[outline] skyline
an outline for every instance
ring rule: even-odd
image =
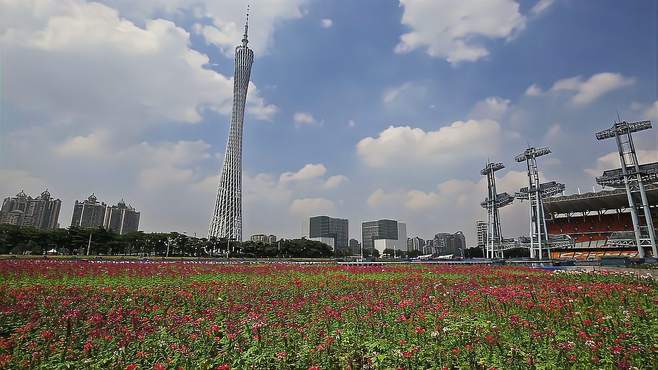
[[[244,235],[263,233],[292,237],[301,234],[300,222],[317,213],[349,219],[355,226],[366,220],[390,218],[407,222],[409,235],[433,235],[438,232],[463,230],[470,245],[475,239],[475,221],[487,217],[479,204],[487,192],[479,171],[488,159],[506,164],[497,181],[499,192],[513,192],[528,184],[524,168],[514,163],[513,155],[527,146],[549,145],[554,150],[550,158],[538,160],[542,179],[565,183],[568,193],[590,190],[601,170],[620,167],[612,143],[597,143],[593,133],[609,126],[619,111],[623,120],[658,119],[656,88],[656,3],[643,0],[620,7],[611,1],[590,5],[559,1],[492,1],[491,10],[458,2],[362,2],[351,4],[293,0],[252,2],[252,41],[257,65],[247,99],[244,149]],[[145,231],[177,230],[205,234],[217,185],[217,166],[224,148],[231,106],[233,48],[239,41],[244,9],[242,2],[146,1],[138,5],[109,0],[97,3],[78,0],[45,3],[42,14],[30,14],[31,1],[16,3],[0,0],[5,13],[0,16],[0,45],[5,53],[2,82],[2,149],[0,190],[8,197],[23,188],[31,194],[48,187],[63,200],[62,214],[72,214],[72,203],[94,190],[110,199],[128,198],[140,201]],[[501,210],[504,237],[527,234],[527,205],[519,203]],[[656,128],[636,137],[641,163],[658,160]],[[453,7],[454,13],[471,17],[459,23],[447,13],[424,7]],[[359,230],[350,230],[350,238],[359,238]]]

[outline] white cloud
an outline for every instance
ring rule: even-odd
[[[433,230],[433,232],[454,232],[458,230],[463,230],[467,236],[467,245],[475,245],[474,236],[475,220],[486,218],[486,213],[479,204],[486,196],[487,181],[484,176],[476,181],[460,179],[452,179],[439,183],[433,190],[427,191],[415,189],[400,189],[393,191],[386,191],[380,188],[372,192],[368,199],[368,205],[379,213],[390,214],[395,217],[400,217],[410,221],[408,225],[412,226],[414,230]],[[527,232],[527,211],[528,203],[515,202],[514,204],[501,210],[502,217],[503,231],[506,237],[519,235]],[[527,174],[523,171],[509,171],[497,177],[497,187],[499,192],[507,192],[512,193],[520,188],[527,185]],[[540,178],[544,180],[544,175],[540,172]],[[431,236],[426,234],[422,237]]]
[[[371,193],[367,199],[367,204],[373,208],[382,206],[387,205],[395,204],[401,201],[404,197],[403,193],[399,192],[387,192],[380,188]]]
[[[406,97],[416,99],[425,95],[426,93],[426,89],[425,87],[413,82],[405,82],[403,84],[385,89],[382,95],[382,101],[386,104],[391,104],[398,101],[402,101],[402,99]]]
[[[531,13],[535,15],[538,15],[544,12],[554,4],[554,0],[540,0],[531,8]]]
[[[132,132],[149,125],[171,122],[195,123],[201,121],[203,110],[212,110],[225,114],[231,113],[233,80],[204,67],[209,61],[207,56],[189,48],[189,34],[171,22],[162,19],[145,21],[143,28],[120,17],[115,10],[98,3],[86,3],[81,0],[57,1],[2,1],[3,14],[0,23],[0,46],[3,50],[3,68],[9,72],[3,82],[6,102],[19,112],[38,117],[33,120],[88,129],[88,125],[105,126],[120,126]],[[247,113],[253,112],[258,118],[268,118],[276,112],[276,107],[265,103],[254,86],[248,97]]]
[[[626,77],[618,73],[605,72],[593,75],[585,81],[582,76],[577,76],[560,80],[554,83],[550,90],[552,92],[563,92],[563,91],[575,93],[569,101],[574,105],[579,106],[583,106],[593,102],[602,96],[612,91],[633,85],[635,81],[633,78]]]
[[[302,198],[300,199],[295,199],[292,203],[289,210],[293,214],[297,216],[304,217],[315,215],[332,213],[335,209],[335,204],[330,200],[323,198]]]
[[[652,120],[654,124],[657,124],[658,118],[658,101],[656,101],[647,108],[644,113],[645,119],[647,119]]]
[[[324,175],[327,171],[326,167],[322,164],[306,164],[303,168],[296,172],[286,172],[280,175],[280,183],[287,183],[297,181],[303,181],[312,179],[320,177]]]
[[[330,28],[333,26],[333,22],[332,19],[331,19],[326,18],[321,20],[321,27],[324,28]]]
[[[0,182],[0,195],[5,196],[16,194],[23,190],[29,195],[32,194],[40,194],[47,186],[47,182],[40,178],[32,175],[28,171],[16,169],[4,169],[0,168],[0,178],[3,178]],[[57,193],[53,195],[57,198]]]
[[[350,180],[346,176],[342,175],[335,175],[328,178],[323,185],[324,190],[325,189],[333,189]]]
[[[498,121],[502,119],[505,114],[510,110],[511,102],[509,99],[505,99],[498,97],[489,97],[485,99],[476,103],[469,116],[470,118],[477,119],[490,119]]]
[[[552,125],[551,125],[547,131],[547,132],[544,138],[544,141],[549,142],[549,143],[555,141],[563,132],[563,131],[560,124],[556,123]]]
[[[616,169],[621,167],[620,157],[618,152],[611,152],[596,159],[594,168],[589,168],[584,170],[585,173],[593,177],[601,176],[604,170]],[[638,158],[639,164],[658,162],[658,149],[654,150],[638,150],[636,151]]]
[[[525,94],[527,96],[538,96],[542,94],[542,90],[541,89],[538,85],[534,84],[532,84],[526,89]]]
[[[182,19],[181,14],[187,15],[198,21],[195,31],[204,36],[207,41],[217,46],[225,55],[233,56],[233,50],[242,38],[247,3],[241,0],[99,0],[119,10],[122,16],[137,22],[147,19],[158,17],[174,20]],[[276,26],[284,22],[303,17],[302,6],[308,2],[304,0],[260,0],[252,4],[249,21],[249,45],[254,51],[257,57],[266,53],[272,43]]]
[[[476,61],[486,56],[490,53],[484,45],[476,40],[491,39],[508,39],[525,27],[526,19],[519,11],[519,5],[516,1],[510,0],[471,1],[455,0],[437,0],[433,1],[413,0],[400,0],[400,4],[403,8],[402,24],[409,28],[410,32],[404,34],[400,37],[400,41],[395,48],[395,53],[406,53],[423,47],[430,56],[444,58],[451,64],[456,64],[463,61]]]
[[[317,123],[316,119],[314,118],[312,114],[305,112],[297,112],[293,115],[293,119],[296,124],[301,125],[312,125]]]
[[[105,159],[111,152],[111,138],[110,133],[106,130],[99,130],[86,136],[75,136],[59,144],[54,147],[54,153],[62,157],[70,157],[101,158]]]
[[[407,126],[390,127],[379,133],[377,137],[368,137],[360,141],[357,145],[357,152],[360,157],[368,166],[380,168],[407,166],[411,163],[418,166],[428,166],[455,162],[455,158],[486,157],[497,148],[501,126],[494,120],[469,120],[467,121],[457,121],[448,126],[442,127],[436,131],[425,131],[419,128],[414,128]]]
[[[421,210],[428,210],[437,207],[440,203],[441,200],[438,194],[430,192],[425,192],[417,190],[412,190],[407,192],[405,201],[404,206],[408,209],[416,211]]]

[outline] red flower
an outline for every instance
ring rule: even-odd
[[[126,366],[125,370],[135,370],[139,367],[135,364],[130,364]]]
[[[230,370],[230,365],[228,364],[222,364],[217,366],[216,370]]]
[[[156,363],[155,365],[154,363],[153,370],[165,370],[166,368],[165,366],[159,363]]]

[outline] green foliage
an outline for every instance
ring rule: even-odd
[[[198,238],[175,232],[167,233],[152,233],[136,232],[120,235],[101,228],[91,229],[72,227],[65,229],[41,230],[29,227],[19,227],[12,225],[0,225],[0,254],[24,254],[41,255],[52,249],[56,249],[58,254],[73,255],[87,255],[88,246],[90,255],[197,257],[221,257],[272,258],[280,257],[293,258],[325,258],[333,256],[331,248],[324,243],[305,239],[282,240],[274,244],[255,243],[250,241],[240,242],[214,238]]]

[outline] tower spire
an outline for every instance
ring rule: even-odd
[[[242,41],[244,47],[245,46],[246,47],[248,43],[248,25],[249,15],[249,11],[250,9],[248,4],[247,6],[246,19],[244,29],[244,33]]]

